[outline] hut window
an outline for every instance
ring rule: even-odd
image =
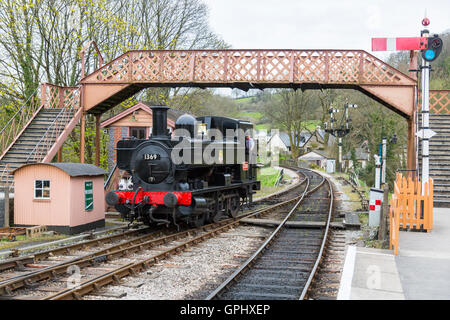
[[[35,186],[34,191],[35,191],[34,195],[35,199],[50,199],[50,180],[35,180]]]
[[[130,127],[130,136],[134,137],[138,139],[146,139],[146,128],[144,127]]]

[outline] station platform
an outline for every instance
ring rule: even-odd
[[[450,300],[450,208],[434,208],[434,228],[430,233],[401,231],[399,237],[399,249],[396,257],[391,250],[375,249],[352,246],[348,245],[337,300]]]

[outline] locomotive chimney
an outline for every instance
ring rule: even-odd
[[[162,106],[153,106],[151,107],[152,111],[152,120],[153,122],[152,137],[166,137],[170,134],[168,134],[167,125],[167,111],[170,107]]]

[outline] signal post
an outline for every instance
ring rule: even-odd
[[[417,165],[415,159],[417,159],[417,153],[413,155],[415,149],[415,139],[414,135],[422,139],[422,187],[424,187],[424,183],[429,181],[429,139],[436,134],[429,127],[429,82],[430,62],[436,60],[442,49],[442,41],[437,34],[429,38],[429,31],[425,29],[421,31],[421,37],[377,38],[372,38],[372,51],[389,51],[408,50],[411,52],[410,57],[410,67],[415,68],[417,64],[417,57],[414,51],[419,50],[422,52],[422,64],[419,70],[409,70],[415,72],[422,72],[422,129],[416,133],[415,124],[416,111],[411,119],[408,120],[408,165],[409,169],[417,169]],[[428,26],[430,22],[428,18],[424,18],[421,23],[424,27]]]

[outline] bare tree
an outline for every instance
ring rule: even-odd
[[[276,125],[280,126],[280,129],[286,130],[289,137],[291,148],[291,154],[294,159],[298,157],[300,153],[301,137],[301,133],[306,130],[307,130],[305,121],[308,120],[309,113],[307,112],[310,108],[309,104],[312,98],[312,93],[308,91],[303,92],[299,90],[296,91],[292,90],[278,90],[277,94],[270,104],[267,104],[265,108],[266,114]]]

